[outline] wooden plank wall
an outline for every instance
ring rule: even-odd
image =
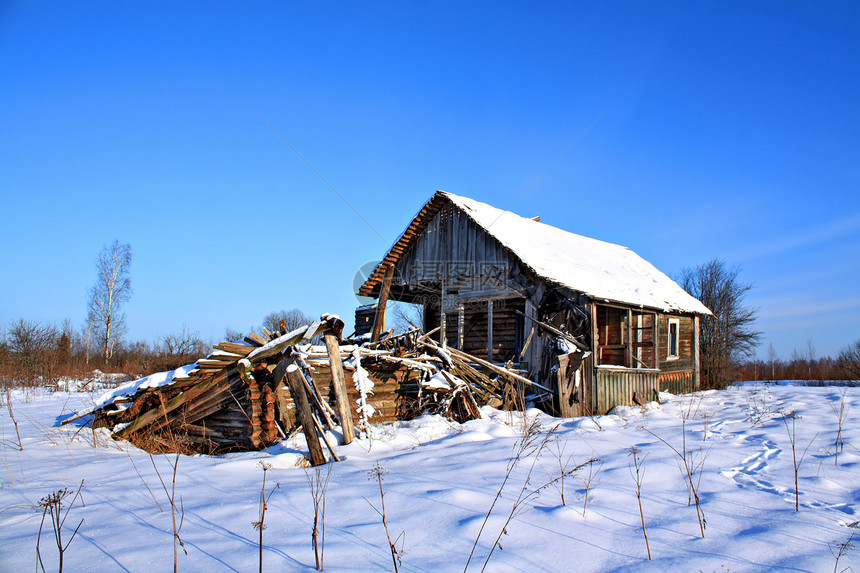
[[[395,284],[402,287],[404,282],[412,284],[420,282],[437,283],[445,279],[450,284],[464,277],[501,276],[518,264],[500,243],[481,229],[465,214],[451,205],[446,205],[433,218],[423,232],[396,264]]]
[[[378,423],[399,420],[410,419],[418,413],[414,411],[418,393],[418,382],[420,375],[418,371],[393,364],[381,364],[375,365],[365,364],[364,366],[374,383],[373,395],[368,397],[368,403],[375,408],[376,414],[370,419],[371,423]],[[334,398],[330,365],[315,365],[312,374],[315,384],[322,394],[333,404]],[[359,394],[355,387],[353,379],[353,370],[344,370],[348,395],[354,418],[358,420],[357,405]],[[293,408],[292,400],[288,400],[288,407]]]
[[[523,319],[517,312],[525,312],[525,299],[496,299],[493,304],[493,362],[500,363],[515,359],[523,343]],[[487,300],[471,300],[464,303],[464,330],[463,351],[483,359],[487,358]],[[446,335],[449,346],[457,347],[458,335],[458,310],[446,312]]]
[[[659,323],[658,332],[658,368],[663,372],[693,371],[693,344],[692,317],[684,316],[660,314],[658,318]],[[667,359],[668,351],[668,322],[670,318],[677,318],[679,322],[679,358],[671,360]]]

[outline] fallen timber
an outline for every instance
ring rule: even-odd
[[[279,331],[248,335],[243,341],[218,343],[210,355],[187,367],[134,381],[111,391],[94,408],[66,420],[65,424],[91,415],[93,427],[108,427],[116,439],[127,440],[148,451],[216,454],[265,448],[301,430],[305,436],[311,465],[317,465],[339,459],[331,435],[346,445],[354,439],[362,414],[359,410],[360,394],[354,379],[360,369],[373,384],[362,401],[370,407],[369,424],[410,419],[426,413],[441,414],[461,423],[480,416],[480,405],[514,408],[521,404],[525,389],[546,390],[510,367],[493,364],[439,344],[417,329],[397,336],[384,332],[378,341],[362,343],[342,339],[343,322],[335,315],[323,315],[320,320],[286,333],[283,322]],[[311,346],[311,341],[321,337],[326,345]]]

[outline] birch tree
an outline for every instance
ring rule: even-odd
[[[97,279],[89,294],[89,308],[88,321],[92,326],[92,333],[102,350],[105,363],[109,361],[125,329],[125,318],[121,311],[122,305],[129,300],[132,292],[130,276],[130,266],[132,257],[131,244],[120,244],[116,239],[111,245],[103,248],[96,261]]]

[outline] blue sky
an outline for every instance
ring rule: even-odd
[[[24,318],[82,324],[98,251],[115,238],[133,245],[133,296],[126,308],[130,338],[151,340],[186,326],[207,338],[220,339],[226,328],[247,329],[272,310],[297,307],[312,315],[331,311],[350,318],[354,308],[353,277],[362,264],[378,259],[437,188],[494,204],[568,230],[630,247],[669,275],[716,257],[741,267],[741,279],[756,284],[747,301],[760,309],[761,357],[771,342],[784,359],[811,339],[819,355],[833,354],[860,336],[860,13],[857,3],[435,2],[14,2],[0,2],[0,192],[3,198],[0,231],[0,325]],[[313,170],[269,128],[269,123],[305,158]]]

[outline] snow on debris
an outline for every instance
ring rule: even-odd
[[[669,311],[711,314],[707,308],[654,266],[626,247],[578,235],[492,206],[469,198],[441,192],[486,231],[498,240],[539,275],[551,281],[599,300],[604,300]]]
[[[93,407],[89,411],[94,411],[114,401],[119,398],[135,395],[139,390],[170,385],[176,381],[182,379],[187,378],[190,373],[197,368],[197,362],[183,366],[173,370],[155,373],[139,379],[128,382],[102,394],[98,399]]]

